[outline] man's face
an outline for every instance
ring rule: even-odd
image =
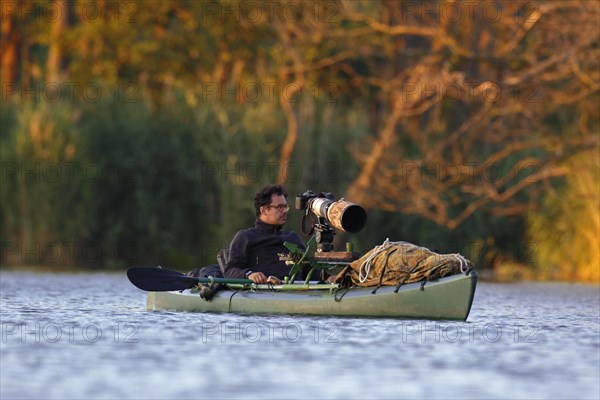
[[[284,225],[287,221],[287,217],[289,210],[285,196],[273,194],[271,198],[271,205],[262,206],[260,210],[260,215],[259,217],[263,222],[274,225]]]

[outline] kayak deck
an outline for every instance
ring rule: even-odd
[[[210,302],[203,300],[198,293],[187,290],[180,292],[148,292],[147,310],[159,310],[251,314],[287,314],[395,318],[422,319],[466,320],[471,308],[477,281],[477,274],[473,270],[468,275],[460,274],[429,281],[423,285],[419,282],[403,285],[395,292],[396,288],[392,286],[381,286],[373,295],[374,287],[357,287],[349,289],[327,290],[280,291],[272,290],[224,290],[217,292]]]

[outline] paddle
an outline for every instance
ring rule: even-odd
[[[252,284],[252,280],[246,279],[208,278],[197,278],[191,277],[177,271],[167,269],[150,267],[134,267],[127,270],[127,276],[131,283],[140,289],[147,291],[174,291],[187,289],[192,287],[199,283],[247,284]]]

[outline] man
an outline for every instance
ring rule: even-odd
[[[254,201],[256,216],[255,227],[238,231],[231,242],[229,250],[229,259],[224,268],[223,275],[227,278],[247,278],[256,283],[278,283],[288,274],[291,267],[285,264],[285,260],[280,260],[279,253],[288,254],[289,250],[282,244],[287,241],[295,244],[304,250],[305,245],[296,233],[282,229],[287,220],[289,209],[287,202],[287,193],[281,185],[271,185],[263,188],[255,195]]]

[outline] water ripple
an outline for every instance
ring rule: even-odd
[[[459,322],[276,316],[253,316],[145,311],[145,293],[130,285],[124,274],[37,274],[0,271],[0,304],[2,328],[0,379],[0,398],[94,399],[245,398],[450,398],[600,398],[600,295],[597,287],[588,285],[527,283],[504,285],[480,283],[468,322]]]

